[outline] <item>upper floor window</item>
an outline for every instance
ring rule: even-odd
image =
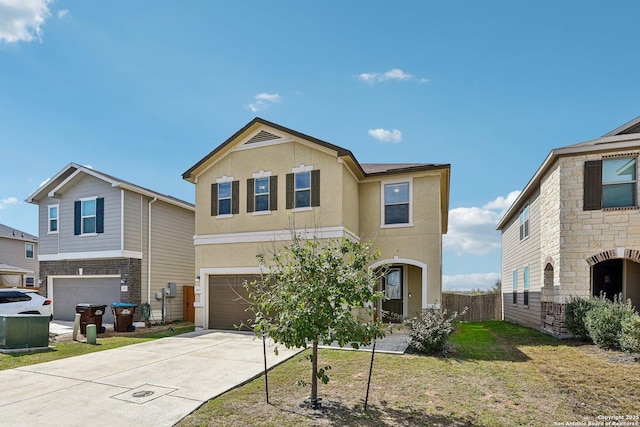
[[[286,209],[301,209],[320,206],[320,170],[314,170],[312,166],[301,165],[299,168],[294,168],[292,173],[286,175]]]
[[[25,243],[25,258],[32,259],[34,258],[34,244],[32,243]]]
[[[271,172],[267,172],[261,171],[261,172],[253,174],[253,178],[247,180],[247,212],[260,213],[267,213],[271,211],[277,210],[277,176],[271,176]]]
[[[239,181],[234,181],[232,177],[225,177],[219,178],[215,184],[212,184],[211,193],[211,216],[226,217],[239,212]]]
[[[529,214],[530,210],[528,202],[521,210],[519,215],[520,231],[520,240],[526,239],[529,235]]]
[[[57,233],[58,231],[58,219],[59,205],[51,205],[49,206],[48,207],[48,233]]]
[[[586,161],[584,167],[584,210],[598,210],[604,208],[610,208],[633,207],[637,206],[637,157],[616,157],[593,161]]]
[[[411,215],[411,182],[395,182],[393,183],[383,184],[383,218],[382,225],[405,225],[410,224],[412,220]]]
[[[636,158],[617,158],[615,159],[607,159],[602,161],[602,208],[636,206]]]
[[[74,203],[74,235],[92,235],[104,232],[104,198],[88,198],[79,200]]]
[[[513,286],[512,298],[512,302],[513,304],[517,304],[517,292],[518,288],[517,281],[517,270],[514,270],[513,273],[512,283],[513,282],[512,288]]]

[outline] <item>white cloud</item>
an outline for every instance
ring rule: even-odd
[[[280,103],[282,99],[280,95],[276,93],[272,94],[264,93],[260,93],[253,98],[257,101],[248,105],[248,108],[254,113],[268,108],[271,103]]]
[[[402,70],[398,68],[395,68],[388,71],[381,73],[376,72],[372,73],[362,73],[357,76],[358,79],[362,81],[370,84],[392,80],[403,81],[416,81],[420,83],[425,83],[429,81],[425,78],[417,78],[413,75],[406,73]]]
[[[465,253],[476,255],[485,255],[500,248],[500,233],[495,228],[499,220],[521,192],[515,190],[506,197],[501,196],[485,204],[481,207],[462,207],[451,209],[449,213],[449,226],[448,233],[443,236],[443,247],[448,250],[452,250],[458,255]]]
[[[14,197],[10,197],[0,200],[0,210],[2,210],[6,208],[7,206],[16,204],[18,203],[18,199]]]
[[[381,142],[385,142],[398,143],[402,140],[402,132],[396,129],[392,130],[388,130],[381,128],[373,129],[368,130],[368,134]]]
[[[15,43],[23,41],[28,42],[35,40],[41,40],[42,31],[41,27],[51,15],[51,13],[48,7],[52,0],[0,0],[0,42],[11,43]]]
[[[64,17],[68,15],[69,11],[68,9],[62,9],[57,12],[57,16],[59,19],[63,19]]]
[[[483,290],[487,290],[491,289],[500,277],[500,273],[475,273],[473,274],[464,274],[448,276],[443,275],[443,290],[458,291],[470,291],[478,289]]]

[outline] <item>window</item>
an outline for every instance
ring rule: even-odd
[[[636,206],[636,158],[617,158],[603,160],[602,165],[602,207],[605,208]]]
[[[58,231],[58,215],[59,205],[51,205],[49,206],[48,207],[48,233],[57,233]]]
[[[520,240],[523,240],[529,236],[529,205],[528,203],[521,209],[519,218],[520,224]]]
[[[513,301],[512,301],[514,305],[517,304],[517,288],[518,290],[517,283],[517,270],[514,270],[513,273],[513,291],[512,293],[513,297]]]
[[[86,200],[81,201],[81,226],[82,234],[96,233],[96,199]]]
[[[92,235],[99,234],[104,232],[104,198],[87,198],[74,202],[74,235]]]
[[[28,287],[34,287],[35,285],[35,281],[34,277],[27,277],[25,282],[25,286]]]
[[[524,305],[527,306],[529,305],[529,268],[527,265],[524,269],[523,285],[524,289]]]
[[[226,183],[222,183],[218,185],[218,215],[230,215],[232,212],[232,185],[230,181]]]
[[[584,165],[584,210],[597,210],[605,208],[637,207],[637,157],[617,157],[594,161],[586,161]]]
[[[406,224],[410,223],[410,186],[408,182],[384,184],[384,225],[397,224]]]
[[[25,243],[25,257],[29,259],[33,259],[34,257],[34,244],[32,243]]]
[[[311,166],[302,165],[298,168],[294,168],[293,173],[286,174],[286,209],[302,209],[320,206],[320,170],[313,170]]]
[[[262,171],[253,175],[255,178],[247,179],[247,212],[252,212],[267,213],[271,211],[277,210],[277,176],[271,176],[269,172]]]
[[[231,215],[239,213],[239,181],[234,181],[232,177],[225,177],[219,178],[216,183],[212,184],[211,191],[211,215],[219,217],[230,217]]]

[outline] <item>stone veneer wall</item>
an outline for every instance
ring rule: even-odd
[[[83,276],[102,275],[119,275],[128,288],[127,292],[121,292],[121,298],[120,302],[129,302],[137,305],[134,317],[134,321],[139,321],[141,317],[140,303],[142,302],[141,297],[141,259],[124,258],[124,259],[90,260],[68,261],[44,261],[40,262],[40,278],[43,284],[40,288],[40,293],[46,297],[47,291],[47,277],[64,275],[71,276],[79,276],[79,268],[83,269]]]

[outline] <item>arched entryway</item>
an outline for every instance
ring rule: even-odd
[[[634,249],[622,248],[616,248],[594,255],[586,260],[591,266],[591,294],[594,296],[600,296],[603,292],[607,298],[612,299],[616,295],[622,294],[624,300],[630,299],[634,306],[640,307],[640,251]]]
[[[378,314],[385,321],[398,321],[403,317],[418,315],[424,309],[429,308],[427,297],[427,265],[415,260],[399,258],[393,258],[380,261],[370,266],[371,269],[380,271],[381,277],[379,284],[379,290],[383,291],[387,299],[379,304],[377,308]],[[392,316],[382,316],[383,312],[390,312]]]

